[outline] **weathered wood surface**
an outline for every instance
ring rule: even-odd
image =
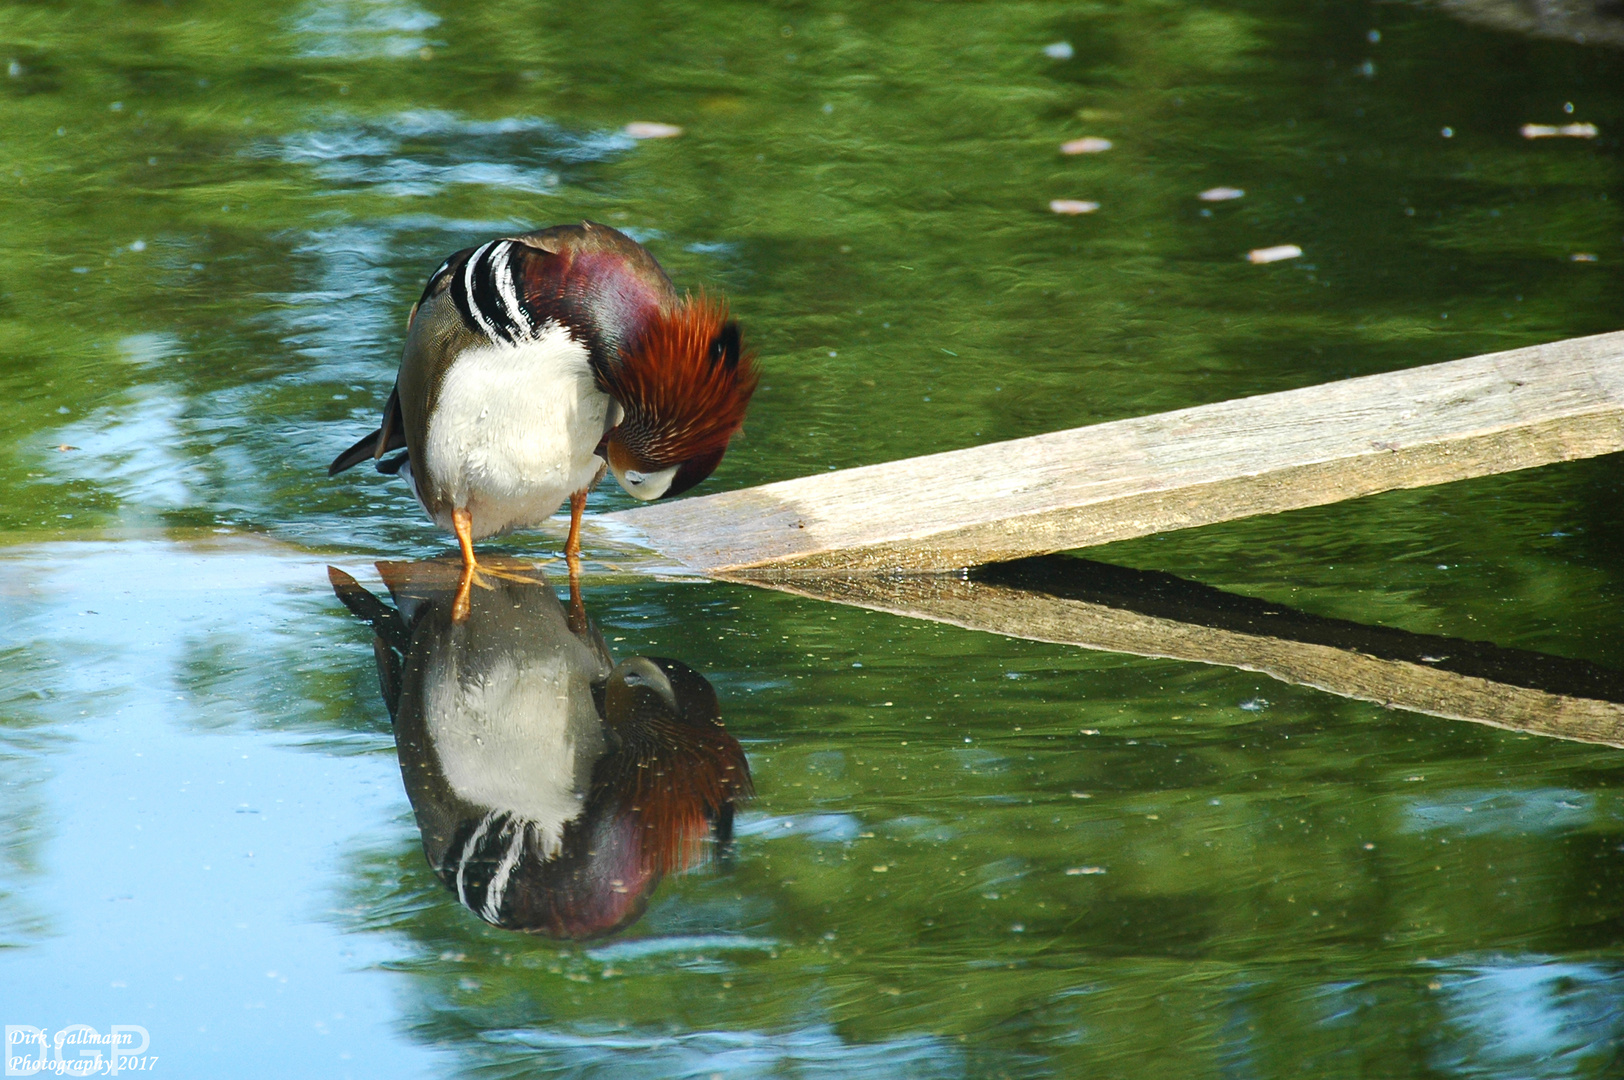
[[[1119,576],[1117,588],[1075,588],[1065,597],[1001,582],[940,575],[820,575],[782,582],[752,582],[785,592],[1013,637],[1147,657],[1192,661],[1253,671],[1284,682],[1409,711],[1539,735],[1624,748],[1624,675],[1582,662],[1483,644],[1324,619],[1186,582],[1182,584],[1208,597],[1169,597],[1163,588],[1121,588],[1120,574],[1176,582],[1172,577],[1104,567]],[[1084,576],[1101,564],[1075,562]]]
[[[1341,501],[1392,489],[1425,486],[1624,450],[1624,331],[1113,422],[645,507],[599,517],[598,524],[702,572],[782,578],[831,571],[931,572],[1095,545],[1154,533]]]

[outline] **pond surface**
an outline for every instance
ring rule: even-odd
[[[677,807],[734,838],[660,863],[640,916],[604,937],[564,941],[492,925],[500,853],[478,881],[429,866],[442,791],[395,746],[384,643],[334,595],[329,563],[388,601],[377,563],[430,559],[449,549],[399,483],[361,471],[328,481],[326,462],[371,426],[391,386],[408,307],[443,254],[504,231],[591,217],[645,241],[680,285],[726,293],[767,373],[743,437],[700,493],[1615,329],[1624,323],[1624,50],[1522,36],[1411,4],[1242,0],[1231,3],[478,3],[395,0],[46,4],[0,3],[0,389],[0,650],[0,1022],[45,1030],[139,1026],[163,1076],[1606,1078],[1624,1066],[1624,751],[1392,709],[1231,667],[1033,641],[771,591],[643,573],[625,551],[589,549],[582,621],[533,597],[558,673],[670,657],[710,686],[755,790]],[[1328,620],[1497,645],[1615,671],[1624,667],[1624,505],[1616,456],[1124,543],[1087,553]],[[562,525],[490,546],[546,563]],[[1597,137],[1522,138],[1528,124],[1595,124]],[[680,124],[681,137],[633,140],[631,122]],[[1255,266],[1246,252],[1290,243],[1302,256]],[[1088,136],[1110,149],[1065,156],[1060,144]],[[1090,214],[1051,213],[1051,199],[1099,203]],[[609,484],[593,511],[631,505]]]

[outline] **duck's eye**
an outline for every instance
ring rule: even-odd
[[[645,474],[634,470],[629,470],[624,474],[627,482],[634,485],[639,485],[646,479]]]

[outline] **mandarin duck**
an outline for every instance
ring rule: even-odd
[[[328,469],[333,476],[371,457],[382,473],[402,475],[434,523],[456,534],[464,565],[459,611],[467,613],[467,584],[480,579],[473,541],[541,523],[569,498],[572,519],[565,551],[572,573],[578,568],[579,532],[586,496],[607,468],[634,499],[652,500],[682,493],[712,474],[741,425],[759,373],[724,305],[702,297],[681,296],[649,251],[612,227],[585,221],[503,238],[454,253],[434,271],[410,315],[402,361],[379,427],[338,456]]]

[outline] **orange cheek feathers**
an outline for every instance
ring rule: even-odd
[[[608,462],[617,473],[623,473],[627,471],[654,472],[655,468],[647,462],[642,460],[625,445],[617,430],[608,436],[606,445]]]

